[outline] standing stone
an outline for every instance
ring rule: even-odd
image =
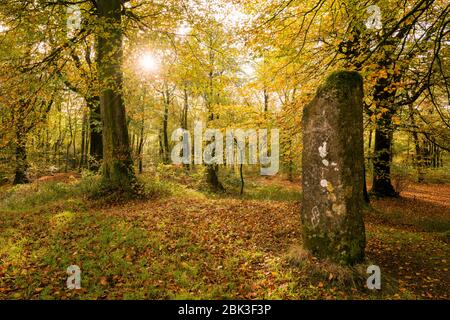
[[[333,73],[319,89],[313,101],[304,109],[303,118],[303,134],[302,181],[303,192],[302,213],[303,236],[304,246],[319,258],[328,258],[336,262],[346,264],[354,264],[362,261],[364,257],[365,241],[365,231],[362,210],[364,199],[363,109],[363,79],[357,72],[342,71]]]

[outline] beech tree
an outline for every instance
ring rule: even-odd
[[[123,39],[122,24],[122,0],[97,0],[97,12],[99,23],[96,38],[98,78],[100,89],[100,105],[102,118],[103,152],[103,177],[105,186],[109,189],[131,192],[136,186],[136,182],[130,148],[126,117],[123,94],[123,73],[122,69],[123,59],[123,52],[122,43]]]

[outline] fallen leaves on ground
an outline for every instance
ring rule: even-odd
[[[47,211],[31,213],[17,213],[9,212],[0,214],[0,298],[27,299],[159,299],[192,298],[219,299],[229,298],[248,299],[363,299],[374,297],[391,299],[410,298],[435,299],[449,299],[449,267],[450,255],[447,244],[437,235],[439,231],[421,226],[422,221],[436,221],[440,224],[449,222],[448,204],[439,202],[432,196],[415,196],[413,188],[406,198],[374,201],[375,210],[368,215],[366,221],[368,239],[367,252],[368,262],[381,266],[382,277],[395,279],[395,291],[375,293],[363,288],[343,286],[336,282],[337,275],[324,269],[325,276],[316,280],[303,268],[287,263],[286,255],[292,247],[301,243],[300,224],[300,203],[291,201],[259,200],[248,200],[228,198],[208,199],[204,197],[183,196],[147,201],[138,201],[103,209],[89,209],[77,211]],[[79,265],[82,271],[82,289],[73,291],[66,288],[66,268],[71,265]],[[312,259],[308,267],[321,266],[319,261]],[[439,191],[450,189],[439,186]]]

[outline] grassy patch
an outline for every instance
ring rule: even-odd
[[[219,196],[230,197],[249,200],[258,200],[281,201],[295,202],[301,200],[301,192],[299,186],[292,183],[292,186],[298,187],[285,188],[287,187],[273,183],[261,183],[265,180],[246,179],[244,186],[244,191],[243,195],[240,195],[240,179],[234,175],[229,175],[224,178],[224,181],[227,192]]]
[[[40,210],[59,203],[63,203],[71,207],[76,207],[81,205],[81,198],[95,191],[99,184],[99,177],[92,175],[86,175],[80,180],[75,179],[69,183],[57,182],[39,183],[35,183],[23,185],[17,185],[6,190],[0,202],[0,210],[7,211],[33,211]]]
[[[69,192],[78,182],[64,186],[41,186],[24,191],[19,187],[6,197],[10,202],[2,204],[9,209],[0,211],[0,299],[263,299],[384,299],[441,298],[448,297],[446,272],[449,258],[448,244],[443,240],[447,233],[426,233],[411,229],[406,230],[399,223],[404,216],[401,211],[384,215],[382,220],[376,220],[384,211],[369,214],[367,226],[367,262],[353,268],[342,267],[329,262],[317,260],[302,249],[297,196],[285,197],[286,192],[293,189],[255,183],[254,192],[264,196],[252,198],[226,197],[208,198],[201,192],[176,182],[162,182],[154,179],[146,183],[159,196],[152,199],[121,204],[99,209],[79,204],[84,195]],[[365,288],[367,265],[379,265],[382,271],[382,292],[373,292]],[[67,268],[71,265],[78,265],[82,272],[82,289],[73,291],[66,288]],[[55,202],[62,202],[63,206],[51,206]],[[38,200],[31,199],[34,194],[40,195]]]

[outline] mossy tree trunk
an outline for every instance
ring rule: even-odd
[[[398,195],[393,187],[391,179],[392,143],[394,130],[392,118],[395,112],[392,107],[392,104],[395,93],[388,90],[390,86],[392,79],[386,78],[379,78],[375,86],[374,99],[379,107],[380,117],[376,122],[374,151],[373,164],[373,180],[371,193],[378,197],[394,197]],[[384,65],[391,66],[390,57]]]
[[[171,98],[172,93],[170,91],[167,87],[167,85],[165,85],[166,87],[163,93],[164,108],[163,119],[162,134],[163,132],[163,163],[165,164],[169,164],[170,162],[170,153],[169,136],[168,132],[169,116],[169,107],[172,99]]]
[[[103,158],[103,146],[102,127],[101,118],[100,97],[98,96],[88,97],[87,102],[88,108],[90,113],[89,118],[89,124],[90,150],[89,154],[90,158],[89,163],[89,167],[92,171],[96,171],[100,168],[101,162]]]
[[[209,186],[213,192],[221,192],[225,191],[225,189],[222,183],[220,182],[219,177],[219,165],[217,164],[207,164],[206,167],[206,181]],[[211,111],[209,118],[209,122],[214,120],[214,115]],[[215,149],[210,156],[215,157]]]
[[[332,74],[318,91],[313,101],[304,109],[303,122],[302,184],[303,188],[302,214],[303,236],[304,247],[320,258],[326,258],[336,262],[351,265],[362,261],[364,257],[365,243],[365,231],[362,213],[364,201],[363,107],[363,82],[361,76],[355,72],[337,72]]]
[[[394,126],[392,118],[395,114],[396,110],[394,103],[396,94],[394,83],[398,83],[401,79],[401,73],[395,73],[378,79],[374,89],[373,99],[380,116],[376,123],[374,152],[373,161],[373,180],[371,193],[378,197],[394,197],[399,196],[392,185],[391,176],[392,152],[392,146],[394,130]],[[395,59],[391,48],[395,45],[395,39],[389,39],[383,48],[382,53],[382,57],[378,63],[379,67],[386,70],[394,69],[395,65]]]
[[[181,124],[181,128],[185,130],[188,130],[188,122],[189,102],[189,94],[188,89],[186,84],[184,88],[184,93],[183,106]],[[185,164],[183,165],[186,170],[189,170],[190,168],[190,164]]]
[[[137,151],[138,155],[138,169],[139,174],[142,174],[143,172],[143,158],[144,138],[144,130],[145,124],[144,117],[142,120],[141,118],[140,129],[139,139]]]
[[[393,136],[392,119],[392,114],[384,114],[375,131],[375,138],[374,159],[373,163],[374,171],[373,181],[371,193],[378,197],[396,197],[398,194],[393,187],[391,179],[391,172],[392,152],[391,152]]]
[[[87,147],[87,135],[86,131],[87,127],[87,114],[85,110],[83,113],[82,119],[81,132],[81,147],[80,151],[81,151],[80,159],[78,169],[80,172],[86,163],[87,153],[86,151]]]
[[[211,48],[213,48],[213,40],[214,39],[210,38],[210,43],[209,62],[211,70],[209,71],[208,78],[208,89],[205,93],[206,108],[209,114],[207,124],[213,121],[217,118],[213,111],[214,100],[218,98],[215,96],[214,83],[215,74],[214,70],[215,62],[215,51]],[[224,186],[222,184],[219,179],[219,164],[207,164],[206,167],[206,182],[210,187],[212,191],[217,192],[221,192],[225,190]],[[215,157],[215,152],[213,152],[212,157]]]
[[[21,99],[20,100],[17,105],[18,109],[13,110],[16,116],[14,121],[15,125],[15,145],[16,167],[15,171],[14,184],[24,184],[30,182],[28,178],[27,171],[29,166],[27,158],[27,140],[29,132],[39,123],[45,121],[50,110],[53,104],[53,98],[48,103],[44,100],[40,100],[38,94],[35,94],[32,98],[27,100]]]
[[[28,163],[27,159],[26,142],[26,135],[21,130],[19,125],[16,132],[16,148],[15,152],[16,160],[16,166],[14,180],[14,185],[21,184],[25,184],[30,182],[27,175]]]
[[[136,181],[130,147],[129,143],[129,139],[123,95],[123,82],[122,63],[123,59],[122,38],[122,15],[121,0],[97,0],[97,6],[98,18],[101,26],[97,33],[97,59],[98,77],[100,88],[100,106],[102,122],[103,152],[103,183],[105,187],[111,191],[119,191],[130,192],[135,190],[136,185]]]

